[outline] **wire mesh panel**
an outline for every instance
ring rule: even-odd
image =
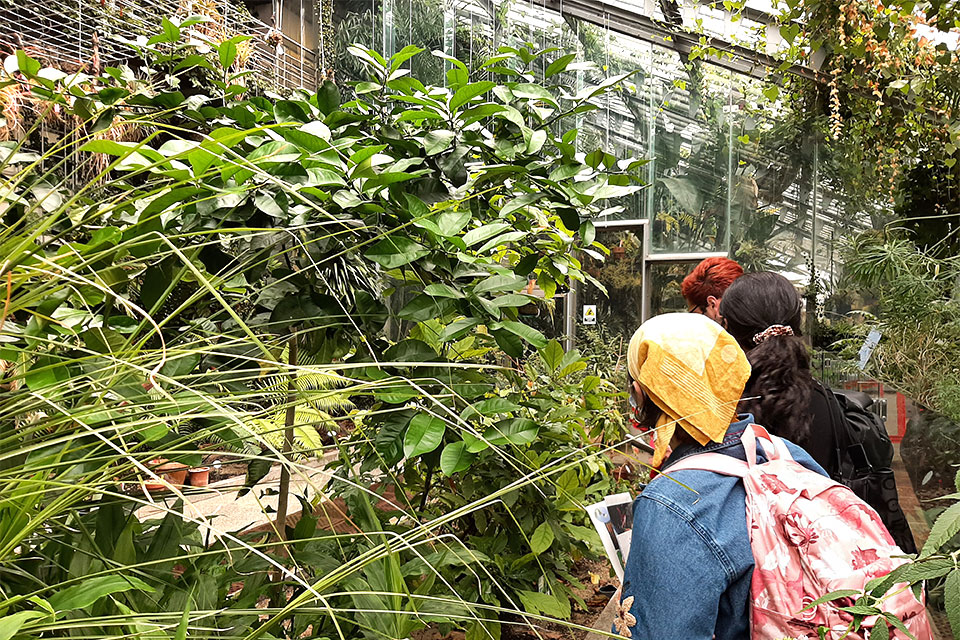
[[[255,73],[260,85],[272,89],[316,87],[317,67],[316,53],[297,40],[252,17],[247,10],[224,0],[154,0],[148,4],[127,0],[0,0],[0,22],[3,26],[0,42],[7,50],[22,48],[32,55],[66,68],[89,69],[130,63],[136,55],[123,41],[147,37],[159,32],[162,18],[172,16],[204,15],[209,21],[193,27],[198,34],[214,44],[238,35],[252,36],[246,47],[242,48],[244,68]]]

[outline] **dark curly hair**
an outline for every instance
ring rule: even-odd
[[[719,310],[726,328],[743,348],[752,367],[752,374],[747,383],[740,409],[752,413],[757,421],[775,434],[788,439],[803,447],[808,441],[812,417],[809,410],[813,381],[808,350],[801,337],[801,300],[799,294],[786,278],[770,271],[745,275],[735,280],[723,295]],[[773,335],[763,339],[756,339],[759,334],[774,325],[790,326],[794,335]]]

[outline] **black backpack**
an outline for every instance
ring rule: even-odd
[[[907,520],[901,508],[892,466],[894,448],[884,425],[877,414],[870,410],[873,400],[869,395],[856,391],[834,391],[817,384],[815,390],[825,394],[830,411],[835,447],[834,463],[828,471],[834,479],[851,488],[854,493],[877,511],[894,540],[904,553],[913,554],[918,552]]]

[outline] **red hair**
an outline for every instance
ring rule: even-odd
[[[694,269],[683,281],[681,287],[682,295],[692,307],[706,308],[709,295],[720,299],[729,286],[744,273],[743,268],[735,261],[725,257],[714,257],[703,260]]]

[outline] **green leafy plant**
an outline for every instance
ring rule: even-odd
[[[611,198],[638,190],[637,161],[620,161],[601,149],[578,153],[575,128],[556,134],[625,79],[619,76],[576,94],[531,83],[526,68],[552,53],[508,48],[485,65],[513,78],[504,84],[472,80],[472,71],[451,59],[447,87],[429,87],[403,73],[402,63],[420,52],[410,48],[387,60],[370,50],[353,50],[371,76],[344,102],[334,85],[282,99],[256,96],[235,71],[238,40],[205,50],[187,43],[186,26],[172,22],[159,39],[138,46],[147,67],[106,69],[99,75],[57,73],[21,52],[7,60],[0,82],[31,96],[36,108],[18,139],[0,145],[3,309],[0,318],[0,563],[2,632],[22,639],[94,633],[101,637],[331,637],[405,636],[429,623],[494,634],[501,615],[563,617],[570,610],[568,560],[589,552],[579,502],[610,488],[606,464],[586,434],[613,415],[618,394],[596,376],[576,377],[586,364],[526,324],[518,309],[535,301],[520,291],[533,278],[550,297],[586,275],[575,252],[603,255],[591,222]],[[199,466],[211,442],[233,449],[249,462],[247,490],[275,463],[287,477],[309,472],[310,458],[326,453],[308,426],[344,420],[351,404],[358,406],[353,436],[336,443],[344,463],[329,489],[307,482],[298,522],[272,521],[264,504],[260,532],[228,531],[204,513],[194,491],[157,476],[154,459]],[[36,151],[45,112],[73,118],[41,152]],[[524,357],[541,358],[547,378],[528,381],[507,365]],[[157,72],[173,64],[199,80],[189,96]],[[493,541],[479,534],[483,517],[509,527]],[[174,497],[160,501],[144,490],[156,482]],[[78,166],[88,167],[90,180],[76,180]],[[549,63],[560,72],[570,58]]]

